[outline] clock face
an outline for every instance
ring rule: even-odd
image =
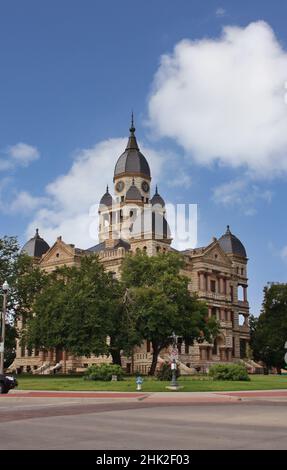
[[[118,181],[116,185],[116,191],[118,192],[122,192],[124,188],[124,186],[125,186],[123,181]]]
[[[142,185],[142,190],[147,193],[149,190],[149,184],[145,181],[143,181],[141,187]]]

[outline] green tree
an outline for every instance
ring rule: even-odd
[[[5,335],[5,346],[4,363],[4,367],[5,369],[9,367],[13,362],[16,356],[16,343],[17,333],[16,328],[8,323],[6,326]]]
[[[6,321],[5,350],[5,367],[9,366],[15,356],[15,351],[17,332],[15,326],[17,318],[25,316],[30,309],[36,294],[43,283],[44,275],[40,270],[33,265],[33,260],[25,254],[21,254],[18,243],[16,238],[6,236],[0,239],[0,286],[7,279],[9,286]],[[3,296],[2,291],[0,288],[0,309],[2,312]]]
[[[105,272],[103,265],[98,260],[97,254],[82,259],[80,267],[64,267],[57,270],[47,276],[45,285],[36,297],[33,307],[34,314],[28,319],[25,335],[26,341],[30,347],[45,348],[63,348],[76,355],[85,356],[106,354],[111,355],[114,364],[121,364],[121,350],[129,352],[136,341],[136,335],[130,320],[130,313],[126,308],[124,297],[124,288],[109,272]],[[128,329],[127,322],[131,325]]]
[[[198,300],[195,295],[191,295],[188,289],[188,278],[180,274],[180,270],[184,265],[184,261],[178,254],[170,252],[164,254],[160,254],[154,257],[149,257],[143,253],[127,256],[123,263],[122,270],[122,281],[128,290],[129,294],[129,308],[136,320],[136,330],[142,340],[151,341],[153,352],[152,362],[149,374],[154,375],[160,351],[170,345],[173,332],[178,336],[182,336],[187,344],[193,344],[194,340],[201,342],[205,340],[210,340],[212,335],[216,335],[218,328],[217,322],[213,319],[207,319],[208,310],[206,304]]]
[[[251,318],[251,345],[253,352],[254,359],[261,361],[268,367],[275,367],[280,374],[281,368],[286,367],[284,356],[286,352],[284,347],[287,340],[287,284],[273,285],[269,288],[264,288],[264,298],[261,315],[257,319]]]

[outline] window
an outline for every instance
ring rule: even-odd
[[[239,312],[238,317],[239,325],[242,326],[244,325],[245,319],[244,315],[240,313]]]
[[[186,342],[185,345],[185,354],[189,354],[189,346]]]
[[[147,353],[150,353],[151,349],[151,343],[148,339],[147,341]]]
[[[212,352],[213,355],[217,355],[217,341],[215,338],[213,347]]]
[[[211,280],[210,282],[210,286],[211,292],[215,293],[216,291],[216,282],[215,280]]]
[[[238,286],[238,299],[239,301],[243,301],[244,299],[244,290],[243,286]]]

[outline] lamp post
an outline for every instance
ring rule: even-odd
[[[0,374],[4,374],[4,354],[5,334],[5,325],[6,317],[7,303],[7,299],[9,287],[9,286],[6,280],[2,286],[3,296],[3,302],[2,319],[2,323],[1,321],[2,326],[1,331],[0,350],[1,354],[0,367]]]
[[[176,375],[177,365],[176,361],[178,356],[177,343],[177,337],[173,331],[172,339],[173,337],[173,342],[172,359],[171,366],[172,374],[172,378],[171,385],[172,389],[176,389],[178,388],[178,384],[176,380]]]

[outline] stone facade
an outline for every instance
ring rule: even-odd
[[[99,207],[99,244],[87,250],[79,249],[73,245],[66,244],[60,236],[50,248],[38,233],[23,247],[23,251],[34,257],[35,263],[48,273],[57,267],[79,265],[83,256],[88,256],[92,253],[97,253],[105,268],[119,278],[121,263],[127,252],[145,251],[150,256],[172,249],[170,232],[165,216],[165,205],[157,189],[155,195],[150,199],[150,185],[151,177],[148,163],[139,150],[134,133],[133,123],[126,151],[119,157],[114,174],[114,197],[111,196],[108,189],[101,199]],[[189,288],[191,293],[196,292],[199,298],[204,300],[208,305],[209,316],[215,316],[220,323],[220,332],[213,344],[204,343],[191,346],[185,345],[181,338],[178,338],[179,364],[183,373],[189,373],[192,369],[207,370],[211,364],[221,362],[232,362],[244,357],[249,339],[249,328],[248,324],[249,308],[247,297],[248,280],[247,275],[247,256],[242,243],[233,235],[228,227],[226,233],[218,239],[214,238],[208,246],[184,251],[185,267],[182,273],[189,278]],[[104,357],[76,357],[60,349],[48,351],[29,351],[18,343],[16,359],[10,368],[12,370],[47,374],[59,371],[66,373],[81,371],[92,363],[111,362],[111,358]],[[151,345],[146,341],[141,347],[135,348],[132,358],[123,358],[123,364],[128,372],[138,371],[143,374],[148,372],[152,356]],[[161,351],[160,363],[169,357],[168,351]],[[148,213],[148,224],[144,220],[143,213]],[[23,323],[19,319],[17,327],[21,330]]]

